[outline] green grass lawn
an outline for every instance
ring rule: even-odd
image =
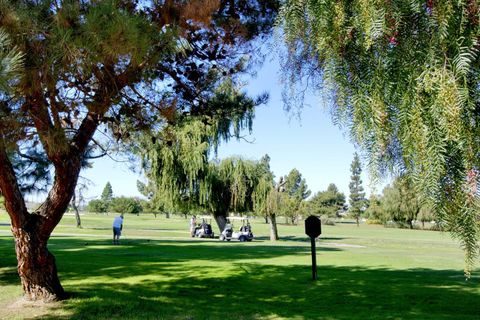
[[[14,247],[6,214],[0,212],[0,319],[40,318],[45,319],[475,319],[480,320],[480,270],[476,270],[471,280],[466,282],[463,276],[463,254],[457,243],[444,233],[414,230],[387,229],[379,226],[340,224],[324,227],[317,251],[319,281],[311,281],[309,240],[304,236],[303,225],[295,226],[280,225],[279,230],[282,240],[275,243],[268,241],[269,230],[261,218],[253,222],[253,230],[256,238],[252,243],[224,242],[189,238],[187,219],[126,215],[122,246],[111,246],[111,223],[114,216],[86,215],[82,217],[84,229],[76,229],[73,216],[65,216],[50,241],[49,247],[56,257],[61,280],[66,290],[75,296],[70,300],[45,306],[18,304],[21,294],[14,253]]]

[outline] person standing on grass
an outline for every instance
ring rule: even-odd
[[[194,237],[195,236],[196,226],[196,217],[197,216],[193,215],[190,221],[190,229],[191,237]]]
[[[114,245],[118,245],[119,244],[119,240],[123,226],[123,221],[124,217],[122,213],[121,215],[115,217],[113,223],[113,243]]]

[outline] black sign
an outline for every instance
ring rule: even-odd
[[[311,241],[312,268],[312,280],[317,280],[317,276],[316,255],[316,249],[315,240],[321,233],[321,222],[319,218],[315,216],[309,216],[305,221],[305,233],[310,237]]]
[[[313,238],[317,238],[321,233],[321,222],[319,218],[315,216],[309,216],[305,221],[305,232],[309,237]]]

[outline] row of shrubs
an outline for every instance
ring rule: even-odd
[[[127,213],[138,214],[143,212],[143,207],[142,203],[143,201],[135,198],[127,197],[115,197],[108,201],[102,200],[101,199],[95,200],[91,200],[88,204],[87,211],[95,213],[104,213],[108,212]]]
[[[382,225],[387,228],[399,228],[406,229],[411,227],[406,223],[401,221],[386,221],[386,222],[376,219],[367,219],[366,222],[367,224]],[[432,221],[427,223],[423,223],[416,220],[413,224],[413,229],[429,230],[434,231],[446,231],[445,228],[442,224]]]

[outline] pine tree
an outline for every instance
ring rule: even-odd
[[[113,190],[111,185],[110,182],[107,182],[102,192],[101,196],[101,200],[105,201],[106,202],[110,202],[113,198]]]
[[[136,132],[147,131],[158,132],[170,124],[201,116],[206,122],[219,115],[226,119],[231,119],[247,111],[234,99],[227,100],[221,86],[226,82],[240,83],[238,74],[252,70],[257,56],[258,37],[267,35],[271,30],[278,7],[278,1],[232,1],[138,1],[134,0],[78,1],[0,1],[0,160],[0,191],[5,199],[5,206],[10,218],[17,251],[18,271],[26,298],[34,300],[55,300],[67,297],[58,278],[55,259],[47,247],[47,242],[69,205],[75,189],[83,162],[90,149],[97,150],[91,157],[101,157],[121,142],[129,143],[136,139]],[[23,179],[21,170],[15,170],[18,157],[42,166],[46,162],[48,168],[45,172],[52,175],[46,199],[37,211],[29,212],[21,189],[39,181]],[[106,138],[102,141],[92,138],[100,128]],[[23,149],[38,153],[39,157],[23,153]],[[4,32],[12,42],[5,41]]]
[[[349,185],[350,193],[349,199],[350,201],[350,206],[349,211],[351,215],[355,218],[357,226],[359,226],[359,221],[365,202],[365,193],[362,185],[361,174],[362,171],[359,157],[357,153],[355,153],[354,158],[351,164],[351,181]]]

